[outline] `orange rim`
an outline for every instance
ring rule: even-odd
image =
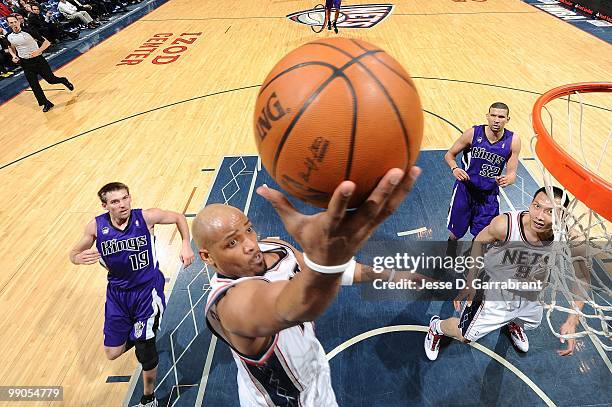
[[[555,142],[545,127],[541,117],[542,108],[550,101],[576,92],[589,93],[612,92],[612,82],[590,82],[564,85],[551,90],[539,97],[532,110],[533,126],[537,139],[535,148],[537,156],[552,176],[556,179],[571,193],[590,208],[608,220],[612,222],[612,184],[584,167],[573,158]]]

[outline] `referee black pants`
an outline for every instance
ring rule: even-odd
[[[54,75],[48,63],[42,55],[28,59],[20,59],[21,65],[24,71],[25,76],[40,106],[50,103],[46,97],[39,83],[38,74],[50,84],[56,84],[60,83],[66,86],[69,82],[67,78],[63,77],[58,77]]]

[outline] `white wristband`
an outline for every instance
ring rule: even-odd
[[[341,285],[344,286],[348,286],[353,285],[354,280],[354,276],[357,263],[357,262],[353,260],[347,269],[343,272],[341,280]]]
[[[304,262],[308,268],[316,272],[324,274],[335,274],[344,273],[350,266],[354,267],[355,260],[352,258],[346,263],[340,265],[332,266],[325,266],[319,265],[313,262],[307,257],[306,253],[303,253]]]

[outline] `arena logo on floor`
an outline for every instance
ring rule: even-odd
[[[191,45],[201,36],[202,32],[194,33],[182,33],[178,35],[171,33],[156,33],[149,38],[141,45],[121,60],[116,66],[130,66],[139,64],[145,60],[151,55],[155,53],[160,49],[162,50],[156,56],[151,59],[151,63],[155,65],[163,65],[175,62],[180,58],[180,56],[188,50],[188,45]]]
[[[362,4],[360,5],[353,5],[341,6],[337,24],[338,28],[372,28],[386,18],[393,10],[394,4]],[[307,25],[320,25],[324,17],[324,10],[321,5],[311,9],[300,11],[285,16],[295,22]]]

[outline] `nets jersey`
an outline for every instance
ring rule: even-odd
[[[477,125],[472,127],[474,128],[474,134],[470,147],[463,151],[462,162],[462,167],[466,171],[470,178],[469,182],[475,187],[482,191],[490,191],[499,189],[494,177],[501,175],[503,169],[511,154],[511,148],[513,132],[505,129],[502,137],[496,143],[491,143],[486,136],[485,131],[485,125]]]
[[[291,279],[299,270],[299,266],[292,250],[289,246],[275,242],[258,242],[262,252],[276,252],[280,258],[277,262],[268,268],[263,276],[248,277],[233,279],[216,274],[210,282],[211,290],[208,298],[205,312],[207,323],[213,334],[223,341],[229,346],[238,368],[237,379],[241,406],[305,406],[310,407],[337,406],[331,383],[329,366],[324,350],[315,335],[314,323],[308,322],[283,330],[275,335],[268,347],[258,355],[243,355],[234,349],[224,336],[216,310],[217,303],[226,294],[229,289],[247,280],[258,279],[270,282]]]
[[[96,217],[96,247],[101,256],[101,264],[108,269],[108,283],[114,287],[125,289],[130,289],[150,282],[159,272],[159,265],[156,257],[154,237],[150,232],[142,213],[142,209],[132,209],[127,227],[123,230],[116,228],[112,223],[108,212]]]
[[[527,240],[521,219],[528,213],[520,211],[512,211],[504,214],[508,221],[507,241],[494,244],[486,253],[484,257],[484,265],[487,276],[493,281],[533,282],[538,281],[544,283],[548,282],[549,272],[547,264],[551,251],[551,242],[543,242],[538,245],[531,244]]]

